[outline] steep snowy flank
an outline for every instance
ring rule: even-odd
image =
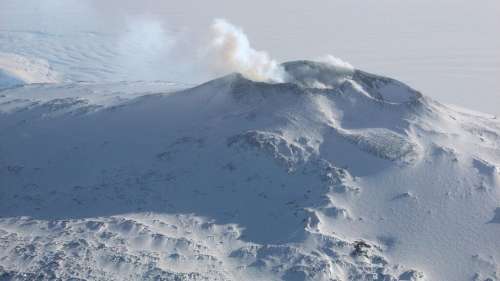
[[[136,83],[31,85],[0,91],[0,279],[13,280],[54,279],[95,280],[493,280],[499,280],[500,228],[498,209],[500,205],[500,122],[493,117],[455,110],[430,99],[398,81],[356,70],[310,61],[284,63],[286,83],[253,82],[238,74],[232,74],[192,88],[166,83]]]

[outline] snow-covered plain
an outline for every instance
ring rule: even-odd
[[[82,15],[95,13],[94,7],[114,9],[115,5],[86,5],[93,1],[26,1],[28,10],[18,9],[18,1],[5,0],[0,7],[0,50],[0,280],[424,280],[491,281],[500,279],[500,121],[495,116],[441,103],[399,81],[362,71],[330,55],[316,61],[299,60],[280,64],[261,51],[254,50],[241,30],[220,19],[211,31],[216,43],[205,48],[206,38],[185,40],[174,36],[150,14],[127,21],[127,31],[113,32],[110,27],[125,24],[117,18],[82,19]],[[40,20],[40,27],[32,24],[50,13],[52,21]],[[207,79],[230,70],[238,72],[213,79]],[[64,7],[65,14],[52,13]]]

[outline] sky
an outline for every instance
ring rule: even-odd
[[[250,1],[218,0],[209,1],[111,0],[106,1],[90,0],[0,0],[0,52],[36,54],[62,70],[79,71],[75,79],[89,80],[115,73],[121,79],[162,79],[198,83],[213,76],[200,74],[197,70],[204,67],[196,58],[210,31],[210,27],[214,19],[223,18],[235,25],[241,27],[248,37],[253,48],[266,51],[277,62],[301,59],[314,59],[330,54],[340,58],[357,68],[401,80],[419,91],[440,101],[488,113],[500,115],[500,17],[500,1],[494,0],[467,1],[463,0],[345,0],[288,1],[282,0],[269,1],[259,0]],[[79,55],[62,55],[65,50],[78,50]],[[94,74],[85,76],[82,72],[86,70]],[[114,54],[101,54],[103,49]],[[58,53],[47,54],[56,49]],[[97,34],[89,39],[90,34]]]

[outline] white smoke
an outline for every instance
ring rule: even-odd
[[[175,36],[171,36],[162,24],[162,22],[152,17],[135,17],[128,20],[126,26],[126,30],[120,33],[115,44],[115,48],[116,55],[113,64],[118,65],[121,71],[132,75],[137,80],[145,80],[150,79],[154,80],[161,79],[163,72],[171,72],[164,63],[172,60],[170,54],[174,51],[173,47],[177,44]]]
[[[242,29],[223,19],[215,19],[207,29],[205,20],[199,21],[199,26],[189,21],[189,25],[172,23],[175,19],[165,17],[162,11],[170,9],[168,2],[152,0],[137,1],[129,0],[111,0],[107,1],[91,0],[82,1],[74,0],[46,0],[4,1],[0,0],[0,11],[14,7],[20,11],[35,11],[31,17],[16,17],[0,18],[0,25],[6,24],[7,29],[24,29],[25,25],[34,30],[42,30],[38,35],[44,43],[33,45],[31,41],[13,40],[11,50],[35,50],[36,55],[50,63],[63,78],[73,80],[165,80],[194,84],[234,72],[239,72],[248,79],[267,82],[293,82],[282,66],[265,51],[255,49]],[[57,60],[62,56],[53,52],[59,49],[63,49],[69,52],[62,55],[74,58],[74,66]],[[352,66],[328,55],[321,60],[331,64],[348,68]],[[56,34],[59,36],[45,36],[45,34]]]
[[[247,37],[241,28],[235,26],[223,19],[215,19],[211,27],[211,34],[212,36],[209,49],[207,53],[212,59],[211,65],[216,74],[228,72],[238,72],[247,78],[255,81],[276,82],[283,82],[285,79],[285,72],[278,62],[273,59],[264,51],[260,51],[253,49]]]
[[[321,57],[317,59],[318,61],[323,62],[329,64],[333,66],[339,70],[343,71],[350,72],[354,70],[354,67],[348,62],[344,61],[341,59],[329,54],[326,55]]]

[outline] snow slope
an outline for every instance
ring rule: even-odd
[[[0,279],[11,280],[246,280],[498,280],[500,263],[500,122],[494,117],[449,107],[433,100],[395,80],[352,69],[342,69],[326,63],[297,61],[282,64],[288,78],[286,83],[267,83],[251,81],[238,74],[232,74],[195,87],[158,82],[80,83],[32,85],[0,90]]]

